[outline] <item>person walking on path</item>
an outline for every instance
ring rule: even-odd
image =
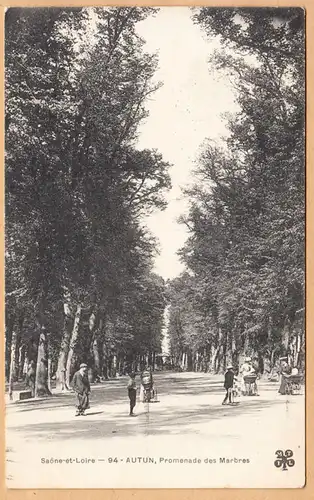
[[[245,381],[245,377],[246,377],[252,374],[254,371],[252,367],[252,362],[251,357],[246,357],[244,362],[240,369],[241,377],[241,390],[243,395],[247,395],[247,389]]]
[[[81,416],[85,415],[85,410],[89,408],[89,402],[90,386],[87,374],[87,365],[84,363],[82,363],[79,370],[75,373],[73,377],[72,384],[73,389],[76,394],[77,398],[77,409],[76,416]]]
[[[128,395],[130,402],[130,411],[129,416],[135,416],[133,412],[133,410],[136,404],[136,396],[137,390],[135,376],[136,378],[136,373],[132,372],[129,377],[128,383],[127,385],[128,391]]]
[[[278,392],[282,395],[286,395],[287,393],[287,381],[291,375],[292,370],[288,363],[288,358],[286,357],[282,357],[284,358],[280,358],[281,365],[280,372],[280,385],[279,390]]]
[[[255,372],[256,376],[256,380],[259,379],[260,373],[260,367],[259,362],[257,357],[254,357],[252,363],[252,369],[254,374]],[[257,381],[255,381],[254,384],[254,394],[255,396],[259,396],[257,384]]]
[[[227,370],[225,374],[224,387],[226,390],[226,394],[222,404],[223,405],[227,404],[227,401],[229,397],[229,404],[233,403],[232,402],[232,393],[231,389],[233,388],[234,378],[233,366],[228,364],[227,369]]]

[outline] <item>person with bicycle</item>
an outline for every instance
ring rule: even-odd
[[[150,395],[155,393],[154,392],[154,384],[152,372],[151,367],[149,367],[142,372],[141,377],[140,399],[141,402],[144,402],[145,398],[145,392],[150,391]]]

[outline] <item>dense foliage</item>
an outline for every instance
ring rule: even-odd
[[[6,73],[6,345],[7,375],[13,382],[32,359],[36,364],[36,391],[38,395],[49,392],[50,376],[55,373],[60,386],[68,385],[73,371],[83,360],[94,367],[94,374],[107,376],[160,351],[163,314],[165,301],[163,280],[152,272],[156,243],[143,224],[143,218],[152,210],[165,208],[163,194],[170,186],[168,165],[157,151],[136,149],[137,128],[146,115],[145,100],[158,86],[151,84],[157,63],[156,56],[144,53],[144,42],[136,31],[136,23],[155,13],[153,8],[124,7],[91,9],[71,8],[9,9],[6,13],[5,69]]]
[[[190,236],[180,255],[188,269],[187,273],[172,281],[169,291],[171,303],[169,332],[176,363],[191,368],[220,371],[231,359],[237,366],[243,355],[255,355],[259,357],[262,368],[271,369],[280,355],[289,355],[293,363],[299,366],[304,363],[303,309],[304,305],[304,150],[305,146],[304,133],[304,13],[302,9],[203,8],[194,10],[194,20],[204,31],[208,37],[219,37],[224,49],[214,55],[210,64],[233,82],[239,111],[228,117],[229,134],[219,146],[207,140],[198,163],[195,186],[186,193],[191,201],[189,215],[181,221],[188,226]]]

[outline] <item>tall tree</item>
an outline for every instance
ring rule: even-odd
[[[156,57],[143,51],[144,41],[136,34],[136,23],[154,12],[151,8],[49,9],[9,9],[6,14],[6,199],[7,268],[9,293],[17,293],[20,288],[31,304],[29,314],[36,324],[37,360],[37,394],[49,393],[48,375],[52,360],[57,366],[57,377],[60,387],[68,382],[80,356],[87,357],[96,332],[104,328],[104,318],[118,312],[126,279],[134,279],[146,260],[152,259],[153,251],[142,228],[142,216],[155,208],[164,208],[163,191],[170,186],[168,165],[157,151],[140,151],[136,149],[137,127],[146,114],[144,106],[146,97],[158,88],[150,83],[156,67]],[[128,269],[134,264],[134,276]]]
[[[209,36],[218,36],[225,50],[215,54],[211,62],[215,68],[230,76],[235,87],[239,111],[228,118],[229,134],[220,148],[209,143],[205,144],[197,169],[198,183],[187,193],[192,201],[189,215],[184,221],[190,229],[191,236],[180,255],[192,271],[204,295],[202,301],[209,314],[216,319],[216,345],[223,358],[223,367],[228,357],[237,361],[243,353],[256,353],[273,361],[281,351],[293,356],[294,362],[299,357],[290,352],[304,340],[298,314],[303,307],[304,281],[304,13],[302,9],[222,9],[202,8],[195,13],[195,20]],[[218,369],[220,365],[213,362],[213,368]]]

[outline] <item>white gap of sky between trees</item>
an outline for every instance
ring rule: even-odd
[[[192,22],[192,10],[188,7],[161,7],[157,14],[137,24],[138,33],[146,42],[144,51],[158,54],[159,64],[154,80],[164,84],[147,101],[145,107],[150,114],[140,127],[138,143],[139,149],[156,148],[163,156],[164,160],[172,164],[169,173],[171,177],[172,188],[166,196],[168,204],[165,212],[158,211],[146,218],[144,222],[159,241],[160,252],[155,261],[155,271],[165,279],[171,279],[179,275],[184,268],[178,257],[177,252],[184,244],[188,235],[185,226],[177,222],[178,217],[188,211],[188,200],[184,199],[181,188],[193,183],[193,170],[205,139],[220,142],[221,138],[227,135],[225,113],[232,113],[237,110],[234,91],[229,80],[212,70],[208,61],[213,52],[221,47],[218,39],[208,39],[199,27]],[[167,354],[169,350],[167,333],[168,315],[168,308],[165,310],[165,326],[163,332],[163,353]],[[89,39],[86,45],[93,45],[96,26],[93,14],[91,12]]]
[[[177,222],[178,217],[188,211],[188,201],[183,198],[181,188],[193,183],[193,171],[201,146],[205,139],[218,140],[227,134],[226,123],[222,116],[226,112],[236,111],[235,96],[229,81],[212,72],[208,62],[209,58],[220,45],[217,39],[208,40],[199,27],[193,23],[191,10],[186,7],[166,7],[161,9],[156,16],[150,17],[138,25],[138,32],[146,40],[145,51],[158,53],[159,67],[155,77],[156,81],[161,81],[164,85],[145,103],[150,115],[141,127],[138,146],[142,148],[156,148],[161,152],[165,160],[172,164],[170,171],[172,189],[167,195],[168,206],[165,211],[155,213],[147,218],[146,224],[160,242],[160,253],[155,260],[155,271],[166,279],[171,279],[180,274],[184,268],[178,257],[177,252],[183,245],[188,235],[185,226]],[[169,340],[167,335],[169,311],[166,307],[162,346],[163,355],[169,354]]]
[[[166,196],[168,203],[167,210],[150,215],[145,222],[160,243],[160,255],[156,258],[155,271],[166,279],[171,279],[180,274],[184,268],[176,253],[183,245],[187,237],[186,227],[177,223],[178,217],[187,211],[188,201],[183,199],[181,188],[193,182],[192,172],[203,142],[208,138],[217,141],[227,134],[226,123],[222,116],[226,112],[233,112],[237,109],[234,100],[235,95],[228,79],[224,78],[212,71],[208,61],[214,50],[221,48],[218,39],[207,39],[199,27],[193,23],[191,10],[187,7],[164,7],[155,15],[138,24],[138,32],[146,40],[145,51],[157,53],[159,58],[159,67],[155,77],[156,81],[161,81],[164,85],[145,103],[150,115],[141,126],[138,144],[139,148],[156,148],[172,166],[170,170],[172,189]]]
[[[193,24],[191,7],[160,7],[158,13],[137,24],[137,32],[145,41],[144,50],[149,53],[158,53],[159,66],[153,80],[164,84],[146,100],[145,107],[150,114],[140,125],[138,137],[138,149],[157,149],[172,166],[169,171],[173,188],[165,195],[168,203],[165,212],[158,211],[147,217],[144,223],[158,239],[160,252],[155,261],[155,272],[165,279],[171,279],[179,275],[184,268],[176,252],[184,245],[188,234],[185,226],[177,222],[178,217],[188,211],[188,202],[183,196],[181,189],[193,183],[193,172],[201,147],[206,139],[217,142],[228,134],[223,114],[236,112],[235,92],[228,79],[213,71],[208,61],[215,51],[222,48],[217,38],[208,39],[198,25]],[[95,41],[94,35],[96,30],[95,15],[90,10],[89,32],[84,42],[91,47]],[[240,16],[238,24],[243,24]],[[78,39],[78,55],[80,43]]]

